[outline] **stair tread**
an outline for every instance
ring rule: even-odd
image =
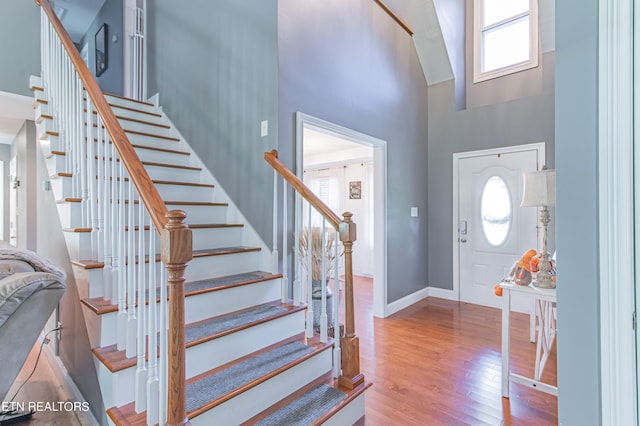
[[[185,342],[187,348],[192,347],[251,327],[306,309],[305,305],[296,306],[278,301],[274,301],[249,308],[185,325]],[[91,350],[95,355],[112,373],[136,366],[137,357],[127,358],[124,350],[118,350],[116,344]]]
[[[260,251],[262,250],[258,247],[235,246],[233,247],[228,247],[209,249],[205,249],[193,250],[193,257],[201,257],[219,255],[233,254],[251,252]]]
[[[136,103],[153,107],[155,107],[155,104],[145,101],[143,101],[135,99],[120,95],[115,94],[108,92],[103,92],[104,95],[107,96],[116,98]]]
[[[202,294],[256,283],[269,281],[275,279],[281,278],[283,274],[274,274],[262,271],[255,271],[251,272],[190,282],[185,283],[185,297],[195,296]],[[102,297],[96,297],[94,298],[82,299],[82,302],[97,315],[101,315],[118,311],[118,305],[111,302],[111,300],[107,300]],[[102,262],[86,261],[82,261],[98,264],[100,268],[104,266]],[[159,294],[159,288],[156,293]]]
[[[330,340],[325,343],[320,342],[319,337],[305,338],[303,333],[275,344],[187,380],[186,384],[187,404],[187,416],[191,419],[229,400],[283,372],[296,366],[323,351],[331,348],[334,343]],[[113,407],[108,410],[108,414],[116,425],[134,425],[143,424],[145,413],[135,414],[135,403],[131,403],[121,407]],[[259,366],[267,366],[260,371]]]
[[[332,378],[332,372],[329,372],[294,392],[269,408],[241,424],[241,426],[247,426],[262,424],[266,426],[271,425],[279,425],[292,423],[299,424],[320,425],[364,392],[372,383],[364,383],[352,389],[347,388],[339,385],[338,380]],[[320,386],[324,386],[336,392],[339,392],[345,396],[332,404],[318,404],[318,398],[307,399],[312,392]],[[280,410],[285,407],[297,403],[301,403],[305,406],[314,405],[316,415],[311,418],[303,418],[299,411],[294,411],[285,416]]]

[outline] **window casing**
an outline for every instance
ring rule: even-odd
[[[473,56],[474,62],[473,82],[475,83],[499,77],[538,66],[539,45],[538,40],[538,9],[537,0],[473,0],[474,10]]]

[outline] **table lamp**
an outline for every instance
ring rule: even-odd
[[[539,260],[538,273],[536,278],[532,283],[534,286],[542,288],[555,288],[555,284],[552,279],[550,272],[551,268],[551,264],[547,250],[547,230],[550,220],[548,207],[555,205],[556,198],[555,187],[556,175],[554,170],[547,170],[545,165],[542,170],[526,173],[524,175],[524,188],[523,199],[521,205],[523,207],[541,207],[540,214],[540,221],[542,225],[542,247]]]

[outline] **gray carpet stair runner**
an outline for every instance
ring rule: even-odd
[[[272,349],[257,356],[241,362],[186,386],[186,401],[187,411],[192,411],[266,375],[312,352],[312,348],[299,342],[291,342]]]
[[[346,398],[346,394],[336,389],[324,384],[314,388],[291,403],[275,412],[256,424],[256,426],[307,426],[318,419],[341,401]]]
[[[187,343],[234,328],[276,315],[285,312],[285,309],[271,305],[261,305],[261,306],[232,314],[214,318],[185,327],[185,339]]]

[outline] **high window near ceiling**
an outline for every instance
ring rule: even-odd
[[[474,0],[474,83],[502,76],[538,66],[538,19],[537,0]]]

